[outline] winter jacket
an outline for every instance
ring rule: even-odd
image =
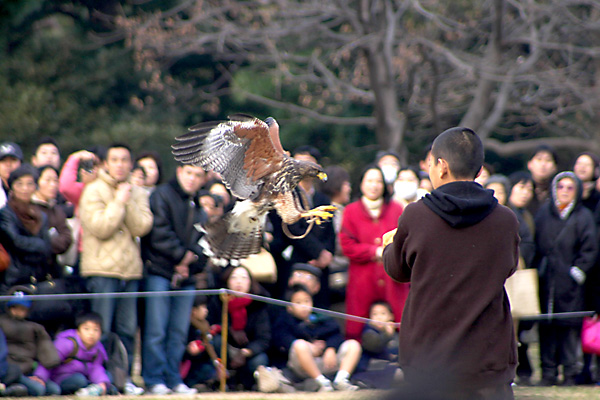
[[[8,360],[13,364],[18,365],[22,373],[26,375],[31,375],[37,363],[41,364],[47,368],[53,368],[59,364],[60,360],[51,338],[43,326],[37,323],[26,320],[20,320],[10,317],[7,313],[0,316],[0,328],[5,334],[8,347]]]
[[[43,213],[48,217],[48,221],[50,241],[52,250],[50,274],[54,277],[58,277],[62,275],[61,269],[57,262],[56,255],[65,253],[69,248],[73,239],[71,229],[67,223],[66,215],[62,207],[58,206],[55,201],[47,202],[39,198],[34,194],[32,198],[32,203]]]
[[[509,207],[515,214],[519,223],[520,249],[520,254],[527,268],[531,267],[535,253],[535,248],[534,233],[531,231],[527,222],[527,216],[533,220],[533,219],[526,209],[520,209],[509,205]]]
[[[92,383],[111,383],[103,365],[108,359],[107,354],[100,341],[89,350],[85,347],[75,329],[71,329],[59,333],[55,339],[54,344],[61,360],[61,364],[55,368],[49,369],[39,365],[33,374],[45,381],[49,379],[59,384],[65,379],[76,373],[81,373]],[[75,357],[70,358],[75,346],[74,342],[69,337],[75,338],[79,347]]]
[[[5,282],[7,287],[19,284],[24,284],[31,283],[32,277],[39,281],[45,280],[47,274],[51,273],[52,259],[52,250],[50,238],[48,230],[48,220],[45,214],[42,214],[42,226],[37,235],[33,235],[29,230],[27,230],[11,207],[7,204],[4,208],[0,209],[0,241],[10,255],[11,259],[11,264],[5,273]]]
[[[227,343],[237,348],[247,348],[251,350],[254,355],[265,352],[269,347],[271,340],[271,327],[267,310],[266,303],[254,301],[247,306],[247,322],[244,330],[248,340],[248,344],[244,345],[238,344],[230,333]],[[209,315],[208,319],[211,325],[216,324],[221,324],[222,310],[222,303],[218,296],[212,296],[209,300]],[[231,318],[229,318],[229,334],[232,330],[231,323]],[[266,293],[260,293],[262,296]]]
[[[34,194],[31,201],[41,212],[45,213],[48,218],[48,227],[51,232],[50,237],[53,254],[61,254],[68,250],[72,241],[72,233],[66,221],[66,215],[63,210],[63,209],[57,206],[55,201],[49,202],[42,200]]]
[[[161,276],[170,280],[174,273],[174,266],[180,263],[188,249],[198,255],[198,260],[190,265],[190,277],[196,273],[201,272],[207,260],[197,242],[202,234],[193,226],[198,223],[203,224],[207,219],[206,215],[198,201],[198,197],[185,193],[179,184],[176,177],[169,182],[161,185],[156,188],[150,197],[150,208],[154,217],[152,228],[150,232],[142,238],[142,256],[147,273]]]
[[[277,333],[273,338],[273,348],[287,356],[294,340],[302,339],[311,342],[318,340],[323,340],[326,344],[326,348],[332,347],[337,351],[343,342],[344,338],[336,321],[329,317],[313,313],[309,316],[309,321],[300,320],[288,312],[281,314],[279,318],[274,322],[273,331]]]
[[[95,276],[108,277],[129,280],[142,278],[142,263],[139,244],[137,238],[148,233],[152,226],[153,217],[149,207],[148,196],[147,192],[142,188],[132,185],[130,199],[125,205],[114,197],[118,183],[105,171],[100,169],[96,180],[85,187],[79,203],[79,214],[83,230],[80,270],[83,277]]]
[[[595,263],[598,247],[596,236],[596,228],[593,214],[581,204],[581,184],[573,173],[560,173],[553,179],[550,198],[539,210],[535,217],[536,229],[536,254],[533,265],[537,268],[540,281],[540,303],[542,313],[557,313],[579,311],[584,311],[584,286],[577,283],[570,274],[571,267],[576,266],[589,275]],[[557,182],[567,176],[577,182],[577,193],[574,206],[565,218],[561,218],[555,203]],[[576,326],[582,324],[580,319],[561,319],[553,320],[553,324]]]
[[[383,204],[379,218],[372,218],[361,199],[346,206],[343,217],[342,226],[339,236],[344,255],[349,258],[348,281],[346,289],[346,310],[347,314],[368,318],[370,305],[377,300],[385,300],[391,305],[397,322],[401,320],[404,304],[409,292],[409,284],[395,282],[385,272],[381,261],[376,260],[376,252],[381,243],[381,238],[383,234],[395,228],[403,209],[399,203],[392,201]],[[346,325],[346,338],[360,340],[363,324],[359,322],[347,320]]]
[[[72,154],[68,157],[61,170],[59,177],[59,191],[66,199],[68,201],[75,205],[76,210],[77,210],[79,203],[85,184],[77,181],[78,175],[78,170],[80,159],[77,155]]]
[[[372,358],[383,359],[392,361],[397,357],[398,349],[398,335],[396,332],[390,335],[387,331],[380,330],[366,323],[362,332],[361,342],[363,350],[363,356],[367,358]]]
[[[4,334],[0,328],[0,382],[3,382],[3,379],[7,373],[8,369],[8,359],[7,361],[8,353],[8,348]]]
[[[491,190],[484,189],[475,182],[452,182],[437,188],[424,198],[407,206],[399,220],[393,242],[386,247],[383,254],[385,270],[393,278],[402,282],[411,281],[411,287],[402,318],[400,333],[399,363],[408,381],[439,385],[451,384],[470,390],[509,384],[513,380],[516,367],[516,347],[509,301],[504,288],[505,281],[517,269],[519,250],[518,221],[513,212],[497,203]]]

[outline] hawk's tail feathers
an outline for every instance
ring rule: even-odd
[[[263,231],[263,224],[260,223],[260,219],[252,225],[245,223],[241,224],[246,228],[240,231],[239,227],[240,223],[239,218],[230,211],[214,222],[210,222],[202,226],[195,227],[206,234],[199,240],[199,245],[203,248],[204,254],[208,256],[215,264],[223,266],[230,264],[234,265],[239,264],[239,260],[242,260],[253,254],[259,253],[262,245]]]

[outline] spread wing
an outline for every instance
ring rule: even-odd
[[[189,132],[175,139],[179,142],[172,146],[172,152],[176,160],[186,164],[192,164],[200,166],[207,170],[213,170],[219,173],[227,186],[237,197],[254,199],[259,193],[262,185],[267,177],[281,168],[285,155],[279,141],[278,129],[270,131],[269,125],[261,120],[250,116],[242,115],[229,116],[229,121],[221,121],[202,123],[189,128]]]

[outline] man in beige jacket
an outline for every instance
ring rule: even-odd
[[[152,226],[153,218],[149,205],[148,193],[141,188],[130,184],[128,180],[132,167],[132,159],[130,149],[124,144],[113,144],[108,148],[106,157],[95,181],[86,186],[80,199],[79,214],[83,230],[80,268],[81,274],[86,280],[87,289],[90,293],[137,292],[143,269],[139,243],[139,238],[149,232]],[[100,296],[91,300],[92,311],[99,313],[103,320],[103,334],[113,331],[120,337],[127,350],[131,370],[134,348],[134,340],[137,328],[137,298],[117,298]]]

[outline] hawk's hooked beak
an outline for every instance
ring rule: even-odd
[[[327,180],[327,174],[324,172],[319,172],[317,175],[320,180],[324,182],[328,181]]]

